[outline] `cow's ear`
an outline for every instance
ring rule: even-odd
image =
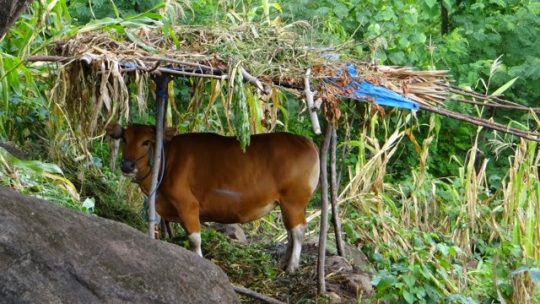
[[[164,141],[168,142],[168,141],[172,140],[172,138],[178,134],[177,130],[174,128],[168,127],[170,128],[165,128],[164,133]]]
[[[118,123],[112,123],[108,125],[105,128],[107,135],[114,139],[119,139],[122,137],[124,130]]]

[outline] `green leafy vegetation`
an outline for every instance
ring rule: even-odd
[[[185,37],[178,37],[171,28],[174,24],[218,26],[222,29],[252,23],[263,29],[280,30],[292,24],[314,36],[304,44],[314,48],[332,45],[326,53],[344,58],[357,58],[388,65],[408,65],[423,69],[449,69],[456,85],[490,95],[503,95],[523,105],[539,108],[540,86],[540,4],[535,1],[487,1],[475,0],[375,1],[367,0],[307,1],[230,0],[226,1],[36,1],[0,42],[0,141],[11,143],[29,154],[25,161],[0,148],[0,184],[82,211],[127,223],[141,230],[145,229],[143,198],[137,187],[109,166],[110,146],[101,133],[90,139],[80,117],[69,114],[92,115],[84,100],[62,104],[54,93],[56,75],[69,76],[55,64],[26,64],[25,57],[45,54],[56,38],[98,29],[142,44],[130,30],[148,27],[158,27],[163,35],[175,41],[180,51]],[[533,303],[540,300],[540,230],[540,188],[538,172],[540,153],[537,144],[490,132],[462,122],[421,112],[415,114],[387,109],[383,115],[370,104],[343,100],[340,108],[343,115],[338,124],[341,214],[346,242],[363,249],[372,265],[374,294],[363,301],[397,303]],[[241,73],[235,73],[236,79],[229,84],[214,80],[176,78],[169,88],[171,97],[167,120],[180,131],[210,131],[237,136],[244,145],[249,143],[248,134],[270,129],[296,133],[321,141],[312,133],[309,116],[295,95],[284,92],[271,94],[272,108],[263,108],[260,96],[242,83]],[[270,295],[296,302],[324,301],[312,290],[280,289],[285,280],[313,282],[314,260],[309,254],[302,263],[303,273],[289,277],[278,269],[273,247],[284,238],[278,211],[250,226],[248,234],[257,241],[241,246],[212,231],[204,231],[203,252],[230,275],[232,281]],[[448,107],[486,118],[495,117],[511,125],[537,129],[539,121],[535,113],[517,113],[507,109],[485,109],[480,105],[455,104]],[[132,122],[152,123],[153,96],[137,90],[133,78],[127,98]],[[276,56],[294,59],[285,35],[282,41],[270,41],[268,49],[251,53],[253,46],[237,45],[232,39],[223,53],[245,52],[250,60],[258,59],[256,54],[275,52]],[[310,235],[317,235],[319,196],[317,192],[308,210]],[[98,113],[98,121],[108,121],[107,114]],[[187,244],[183,234],[172,242]],[[92,96],[88,88],[78,96]]]

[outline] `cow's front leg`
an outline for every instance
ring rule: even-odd
[[[188,236],[189,240],[191,244],[192,250],[202,257],[201,242],[201,226],[199,216],[199,204],[197,200],[193,197],[189,195],[183,195],[180,199],[180,197],[171,196],[170,201],[177,211],[180,221]]]
[[[187,208],[183,208],[179,215],[185,230],[188,235],[189,240],[191,244],[191,249],[195,252],[202,257],[201,240],[201,227],[199,217],[199,211],[197,203],[188,203],[193,206]]]
[[[188,235],[192,248],[193,251],[196,252],[199,256],[203,257],[202,253],[201,244],[201,236],[200,231],[198,232],[193,232]]]

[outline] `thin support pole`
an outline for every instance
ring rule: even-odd
[[[344,256],[344,244],[343,244],[341,224],[339,216],[338,197],[338,189],[337,174],[336,165],[337,136],[337,132],[335,127],[331,125],[327,126],[331,129],[330,154],[330,199],[332,211],[332,221],[334,229],[337,251],[339,256]]]
[[[156,84],[156,121],[155,150],[152,171],[152,176],[150,189],[150,193],[148,198],[149,218],[148,224],[149,230],[149,235],[153,240],[155,237],[155,226],[158,221],[155,208],[155,201],[160,171],[163,153],[163,141],[164,119],[166,106],[168,99],[168,89],[169,75],[162,72],[159,76],[153,77]]]
[[[325,270],[326,248],[326,244],[328,225],[328,174],[327,159],[331,136],[332,134],[330,123],[328,122],[322,146],[320,152],[320,173],[321,195],[321,206],[320,229],[317,270],[318,290],[319,294],[326,294]]]

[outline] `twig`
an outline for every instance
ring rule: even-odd
[[[213,78],[223,80],[225,80],[229,77],[226,75],[219,75],[207,74],[188,72],[180,71],[168,68],[166,68],[162,67],[157,69],[157,71],[170,74],[195,77],[209,78]]]
[[[325,270],[326,248],[326,242],[328,226],[328,177],[327,158],[332,132],[330,123],[328,122],[322,146],[320,152],[320,168],[321,202],[321,207],[320,228],[317,269],[318,293],[322,294],[326,293]]]
[[[342,177],[345,164],[345,156],[348,155],[350,146],[352,145],[346,144],[344,144],[342,148],[341,159],[339,171],[337,177],[337,185],[341,185],[341,177]],[[346,124],[345,127],[345,138],[342,143],[348,143],[350,140],[351,133],[350,128],[351,130],[350,126],[354,127],[356,118],[357,117],[353,116],[350,123],[348,122],[347,113],[345,113],[345,118],[344,120]]]
[[[464,95],[473,97],[484,100],[492,100],[516,106],[523,106],[519,104],[499,97],[493,96],[487,96],[473,91],[469,91],[453,86],[448,86],[448,88],[450,92]]]
[[[202,70],[208,70],[212,72],[212,73],[217,72],[223,73],[223,71],[210,66],[197,63],[188,62],[170,58],[164,57],[160,57],[150,56],[148,57],[143,57],[140,59],[147,60],[157,61],[168,62],[173,63],[181,65],[194,67],[198,68]]]
[[[306,71],[304,81],[305,85],[304,90],[309,112],[312,124],[313,130],[315,134],[321,134],[321,130],[318,118],[314,101],[314,96],[315,92],[310,90],[310,83],[309,79],[311,74],[311,70],[309,67]]]
[[[151,73],[152,73],[159,68],[160,62],[161,61],[157,61],[153,67],[149,68],[146,69],[146,72]]]
[[[246,80],[249,82],[254,84],[260,91],[266,95],[270,94],[270,89],[268,86],[264,86],[262,82],[258,79],[252,75],[247,72],[243,67],[240,67],[240,71],[245,80]]]
[[[540,142],[540,134],[535,132],[529,132],[510,127],[481,118],[473,117],[454,112],[441,108],[425,105],[421,104],[421,109],[448,117],[468,122],[477,125],[485,127],[489,129],[495,130],[510,134],[526,139],[534,141]]]
[[[238,286],[233,285],[234,290],[239,294],[250,297],[254,299],[258,300],[264,303],[275,304],[286,304],[283,302],[278,300],[262,294],[256,292],[250,289],[248,289],[244,287]]]
[[[452,98],[447,98],[448,101],[455,102],[471,104],[476,105],[489,107],[496,108],[501,108],[517,110],[526,111],[532,111],[538,113],[540,113],[540,108],[532,108],[524,106],[507,104],[491,103],[486,103],[478,102],[470,100],[463,100]]]

